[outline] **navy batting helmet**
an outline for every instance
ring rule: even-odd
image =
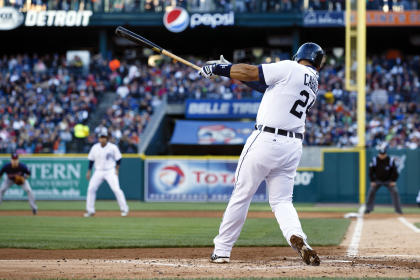
[[[309,61],[312,65],[318,69],[320,69],[323,63],[324,58],[325,54],[323,50],[318,44],[310,42],[302,44],[296,53],[293,57],[293,61],[294,60],[298,62],[301,60],[305,60]]]

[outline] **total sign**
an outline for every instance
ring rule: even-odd
[[[235,172],[237,164],[237,160],[212,160],[166,159],[145,160],[145,197],[146,201],[228,201],[232,193],[235,181]],[[266,201],[265,184],[258,189],[253,201]]]
[[[222,14],[218,13],[213,14],[207,13],[203,14],[199,13],[194,13],[190,16],[186,10],[180,7],[176,7],[164,13],[163,22],[165,27],[171,32],[178,33],[183,31],[189,26],[192,28],[203,25],[204,26],[209,26],[213,28],[220,26],[230,26],[234,25],[234,13],[232,12]]]

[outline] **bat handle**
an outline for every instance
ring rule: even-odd
[[[169,52],[164,49],[162,50],[162,54],[167,56],[171,58],[188,66],[191,67],[196,70],[199,71],[201,70],[201,68],[195,64],[192,63],[176,55]]]

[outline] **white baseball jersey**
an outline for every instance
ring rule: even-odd
[[[116,167],[116,161],[121,160],[122,156],[117,146],[114,144],[108,142],[103,148],[100,143],[93,145],[88,155],[88,160],[94,161],[95,170],[108,170],[112,169]]]
[[[265,92],[258,110],[257,119],[257,124],[280,129],[303,133],[305,130],[305,122],[306,114],[315,101],[318,90],[318,73],[314,68],[302,65],[294,61],[286,60],[276,63],[266,64],[262,64],[262,68],[265,81],[268,86]]]
[[[307,237],[303,231],[296,211],[292,203],[294,182],[295,175],[302,152],[302,139],[282,135],[263,130],[254,130],[249,137],[242,151],[235,174],[235,186],[217,235],[214,240],[214,254],[218,256],[230,257],[231,251],[234,244],[239,236],[246,217],[251,200],[261,182],[265,180],[269,198],[269,202],[285,238],[290,245],[292,245],[290,240],[293,235],[301,237],[305,242]],[[312,68],[289,60],[276,63],[262,65],[262,73],[268,87],[265,92],[257,116],[257,125],[261,125],[300,133],[304,132],[306,113],[315,101],[318,89],[318,72]],[[308,248],[311,247],[305,243]]]
[[[95,171],[89,182],[86,201],[86,209],[87,213],[95,213],[95,208],[96,192],[105,179],[115,195],[121,211],[125,216],[128,212],[129,209],[123,191],[121,190],[118,177],[115,171],[116,161],[120,160],[122,156],[117,146],[114,144],[108,142],[103,148],[100,143],[93,145],[88,155],[88,160],[94,161]]]

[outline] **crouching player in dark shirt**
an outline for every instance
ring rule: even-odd
[[[7,163],[3,165],[0,171],[0,179],[5,172],[7,175],[3,181],[0,188],[0,203],[2,202],[3,196],[6,191],[15,184],[19,185],[23,190],[27,192],[28,200],[30,205],[32,209],[33,214],[36,215],[37,213],[37,206],[35,202],[35,198],[31,188],[27,179],[30,175],[30,171],[26,165],[19,162],[19,156],[15,153],[11,155],[11,162]]]

